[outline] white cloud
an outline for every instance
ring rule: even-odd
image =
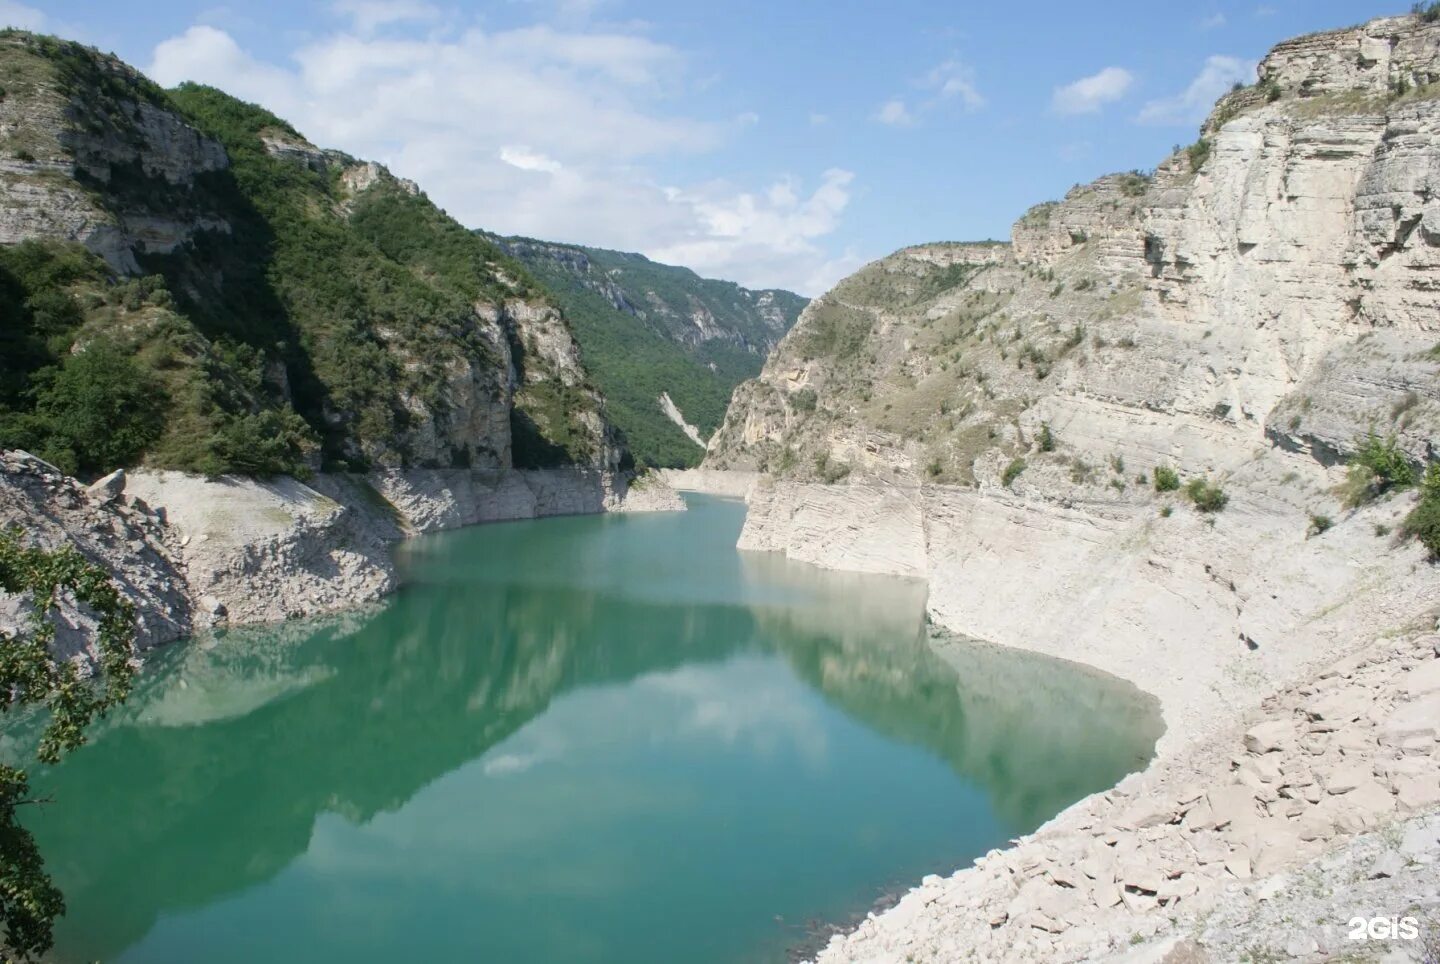
[[[0,25],[21,29],[37,31],[45,29],[47,19],[44,13],[39,10],[11,0],[0,0]]]
[[[1057,114],[1068,115],[1097,112],[1106,104],[1118,100],[1128,92],[1134,81],[1133,75],[1124,68],[1109,66],[1096,73],[1055,89],[1052,98],[1052,108]]]
[[[1174,96],[1150,101],[1144,104],[1136,120],[1144,124],[1171,125],[1191,125],[1200,122],[1207,116],[1215,101],[1237,83],[1245,83],[1254,79],[1255,62],[1229,56],[1213,55],[1208,58],[1200,72],[1182,92]]]
[[[1222,12],[1217,12],[1203,19],[1200,23],[1201,30],[1211,30],[1221,28],[1227,23],[1227,19]]]
[[[808,117],[809,124],[813,127],[826,126],[830,121],[829,116],[823,113],[817,112],[811,112]]]
[[[886,102],[877,110],[874,119],[882,123],[893,126],[910,126],[916,121],[903,100],[896,98]]]
[[[918,122],[920,118],[947,103],[958,101],[968,113],[984,108],[986,102],[976,86],[974,70],[957,60],[951,59],[941,63],[913,82],[914,87],[926,93],[913,111],[904,98],[892,97],[879,107],[872,118],[878,122],[897,127],[910,126]]]
[[[498,153],[500,159],[511,166],[521,170],[556,174],[563,170],[563,165],[551,158],[522,146],[503,146]]]
[[[925,77],[920,86],[925,89],[933,90],[939,100],[959,99],[967,111],[979,110],[985,106],[985,100],[976,87],[973,69],[956,60],[952,59],[944,62],[931,70]]]
[[[434,22],[440,18],[440,11],[432,5],[421,0],[336,0],[332,8],[338,15],[350,18],[353,28],[361,34],[371,34],[380,27],[407,22]]]
[[[722,182],[691,190],[667,189],[669,201],[688,208],[701,229],[699,235],[663,245],[651,253],[660,261],[712,265],[721,278],[761,273],[767,259],[778,257],[806,267],[806,274],[799,277],[797,290],[821,293],[862,263],[851,253],[828,259],[817,243],[836,229],[849,202],[853,172],[830,168],[808,197],[802,197],[797,183],[792,180],[778,181],[762,194],[739,191]]]
[[[721,147],[744,134],[759,118],[704,119],[675,113],[675,92],[688,87],[687,58],[681,50],[612,26],[565,29],[541,24],[505,30],[450,29],[443,19],[415,27],[427,4],[365,2],[341,4],[354,25],[307,42],[281,64],[255,58],[221,28],[198,25],[157,45],[148,71],[167,87],[184,80],[207,83],[262,104],[293,123],[317,144],[379,161],[419,183],[437,203],[469,227],[640,251],[752,286],[781,286],[818,294],[849,261],[826,250],[824,237],[835,230],[848,197],[850,176],[828,172],[808,198],[767,189],[716,183],[697,185],[655,173],[657,165]]]

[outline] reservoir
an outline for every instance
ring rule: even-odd
[[[244,963],[248,962],[781,962],[823,922],[846,922],[931,872],[948,873],[1145,764],[1161,727],[1155,703],[1125,683],[1052,660],[973,643],[928,639],[923,582],[830,572],[733,547],[745,517],[742,503],[690,495],[688,513],[561,518],[483,526],[419,539],[401,548],[405,587],[383,604],[328,618],[206,636],[150,654],[130,701],[93,729],[90,743],[56,767],[33,770],[35,795],[54,799],[24,814],[70,907],[56,934],[59,961]]]

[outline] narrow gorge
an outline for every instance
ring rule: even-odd
[[[915,244],[861,267],[817,298],[711,279],[636,254],[493,232],[458,220],[385,166],[319,147],[270,110],[196,83],[165,90],[114,56],[34,32],[0,32],[0,530],[30,549],[77,552],[134,612],[135,691],[32,775],[36,793],[62,802],[25,819],[69,902],[49,959],[60,960],[517,960],[1111,961],[1431,960],[1440,944],[1440,15],[1434,8],[1280,42],[1156,168],[1107,175],[1022,213],[1008,239]],[[102,613],[75,592],[14,582],[7,541],[0,552],[0,638],[16,647],[43,624],[57,688],[107,669]],[[1419,921],[1414,943],[1356,944],[1345,925],[1357,915]],[[19,704],[4,731],[7,765],[43,744],[43,715]]]

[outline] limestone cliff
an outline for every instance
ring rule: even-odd
[[[1440,800],[1434,772],[1440,705],[1406,683],[1435,670],[1432,628],[1440,611],[1440,567],[1402,529],[1417,495],[1345,468],[1371,437],[1393,439],[1397,473],[1412,475],[1440,457],[1440,246],[1434,184],[1440,158],[1440,22],[1409,15],[1283,43],[1261,62],[1257,82],[1220,100],[1195,142],[1149,171],[1111,175],[1025,213],[1008,243],[912,246],[865,267],[811,304],[756,380],[740,387],[703,467],[761,470],[740,544],[827,566],[925,577],[930,619],[962,634],[1085,662],[1131,680],[1160,698],[1167,726],[1157,763],[1135,784],[1086,802],[1021,847],[922,888],[821,955],[828,960],[1077,959],[1123,953],[1128,939],[1171,934],[1148,959],[1159,960],[1217,901],[1234,900],[1251,875],[1273,874],[1386,820]],[[1287,732],[1297,714],[1303,751],[1242,765],[1235,726],[1248,715]],[[1340,723],[1297,704],[1354,676],[1357,663],[1326,665],[1373,644],[1375,670]],[[1365,793],[1316,809],[1358,766]],[[1270,935],[1249,931],[1225,936],[1225,946],[1265,945]],[[1115,872],[1082,859],[1137,857]],[[1203,815],[1234,802],[1234,818],[1204,822]],[[1231,960],[1187,944],[1188,960]],[[1155,882],[1126,876],[1141,866],[1162,871]],[[1185,782],[1214,788],[1207,802]],[[1202,818],[1179,817],[1199,800]],[[1159,804],[1153,823],[1137,811]]]

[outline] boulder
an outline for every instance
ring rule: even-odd
[[[86,494],[93,501],[104,503],[114,502],[123,494],[126,483],[126,475],[124,469],[118,469],[93,483],[86,488]]]
[[[1372,697],[1368,691],[1359,687],[1351,686],[1312,699],[1305,704],[1305,711],[1312,720],[1321,720],[1334,723],[1348,722],[1357,719],[1365,713],[1372,705]]]
[[[1431,694],[1440,693],[1440,659],[1434,659],[1423,662],[1404,677],[1404,690],[1412,697],[1427,696]]]
[[[1370,768],[1357,764],[1348,764],[1321,771],[1317,775],[1326,792],[1332,795],[1349,793],[1370,778]]]
[[[1367,874],[1368,879],[1391,878],[1398,876],[1404,869],[1405,862],[1401,855],[1394,851],[1387,851],[1379,856],[1372,864]]]
[[[1436,694],[1401,705],[1391,712],[1379,728],[1380,742],[1391,747],[1405,743],[1411,738],[1424,738],[1432,741],[1440,736],[1440,694]]]
[[[1256,814],[1256,800],[1252,790],[1242,785],[1236,784],[1213,789],[1206,795],[1210,808],[1213,812],[1213,826],[1219,828],[1238,820],[1247,818]]]
[[[1406,774],[1395,779],[1396,801],[1402,809],[1415,810],[1427,808],[1440,802],[1440,774]]]
[[[1272,720],[1257,725],[1246,732],[1243,739],[1246,750],[1253,754],[1263,754],[1279,750],[1295,736],[1295,726],[1288,720]]]

